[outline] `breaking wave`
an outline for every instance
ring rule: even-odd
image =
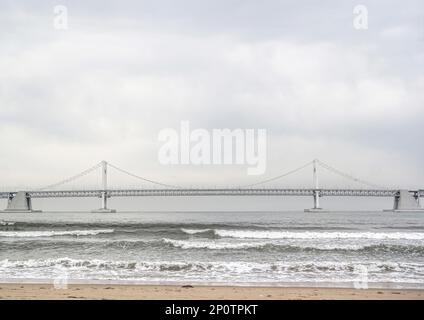
[[[296,232],[288,231],[266,230],[246,230],[224,229],[207,229],[203,230],[187,229],[182,229],[183,232],[190,235],[208,232],[212,232],[217,236],[223,238],[257,239],[363,239],[386,240],[424,240],[424,232],[318,232],[312,231]]]
[[[424,246],[416,245],[377,244],[373,245],[336,244],[322,244],[318,243],[314,244],[296,245],[291,245],[283,243],[267,242],[242,242],[238,243],[234,242],[206,241],[176,240],[164,238],[164,242],[178,248],[185,249],[197,249],[220,250],[254,250],[265,251],[288,252],[325,252],[329,251],[338,252],[345,252],[352,251],[364,253],[394,253],[405,254],[424,255]]]
[[[192,269],[197,270],[226,269],[240,272],[255,269],[264,271],[273,270],[312,271],[312,269],[324,271],[346,270],[353,271],[356,264],[352,263],[336,262],[309,262],[289,263],[277,262],[273,263],[245,262],[240,261],[234,262],[196,262],[146,261],[113,261],[97,259],[88,260],[80,259],[65,258],[47,259],[12,260],[6,259],[0,261],[0,269],[9,268],[34,268],[57,267],[73,268],[100,269],[127,269],[132,270],[137,269],[141,271],[145,270],[176,271]],[[420,264],[402,263],[392,263],[376,262],[368,265],[371,270],[390,271],[400,271],[405,268],[424,267]]]
[[[199,234],[206,233],[213,231],[213,229],[189,229],[181,228],[181,232],[182,230],[183,232],[191,235],[195,234]]]
[[[0,237],[15,237],[19,238],[34,237],[44,237],[65,236],[69,235],[74,236],[88,236],[101,234],[106,233],[113,233],[115,229],[98,229],[96,230],[63,230],[59,231],[59,230],[55,231],[51,230],[39,231],[0,231]]]
[[[16,223],[14,222],[4,221],[0,221],[0,226],[12,226]]]
[[[43,251],[60,248],[71,251],[75,249],[88,248],[107,250],[124,250],[128,252],[140,252],[140,250],[165,250],[170,253],[180,250],[205,251],[220,251],[229,253],[233,252],[270,253],[280,254],[293,253],[312,253],[380,254],[394,254],[403,255],[411,257],[424,257],[424,245],[414,244],[380,243],[365,243],[361,244],[343,243],[326,243],[321,242],[313,243],[309,242],[305,243],[300,242],[288,243],[284,241],[272,240],[238,240],[227,241],[230,239],[217,239],[219,240],[199,238],[185,240],[168,238],[144,240],[127,239],[125,240],[120,239],[90,238],[83,237],[65,238],[59,238],[54,241],[45,240],[33,241],[30,236],[27,238],[21,237],[19,241],[9,241],[5,240],[0,242],[0,250],[24,250],[30,252],[35,249],[39,251]]]
[[[83,275],[89,277],[95,275],[96,279],[126,279],[130,278],[135,280],[160,279],[165,282],[180,279],[197,279],[227,281],[254,281],[263,280],[275,282],[316,281],[325,281],[337,279],[342,282],[356,280],[361,271],[366,267],[369,281],[381,281],[396,274],[392,281],[413,281],[420,284],[424,280],[414,278],[414,274],[423,272],[423,265],[415,263],[393,263],[378,261],[367,263],[345,262],[314,262],[310,261],[298,262],[245,262],[241,261],[233,262],[216,261],[212,262],[150,261],[115,261],[96,259],[91,260],[75,259],[65,257],[60,259],[30,260],[0,260],[0,270],[3,278],[19,278],[24,276],[30,278],[47,278],[65,274],[71,278],[79,278]]]

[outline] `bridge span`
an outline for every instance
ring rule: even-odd
[[[359,189],[324,189],[302,188],[257,188],[253,189],[231,188],[188,188],[186,189],[120,189],[98,190],[70,190],[48,191],[26,191],[28,197],[35,198],[55,198],[78,197],[102,197],[103,193],[106,193],[107,197],[157,196],[313,196],[317,191],[321,197],[328,196],[348,196],[371,197],[394,197],[399,190],[395,190]],[[13,198],[18,192],[0,192],[0,198]],[[424,190],[410,191],[414,196],[424,196]]]
[[[109,165],[125,173],[143,180],[161,185],[161,188],[114,189],[109,189],[107,185],[107,173],[108,163],[104,161],[84,172],[55,184],[36,190],[10,191],[0,192],[0,199],[8,199],[8,203],[6,211],[17,212],[29,212],[33,211],[31,198],[70,198],[93,197],[102,198],[102,205],[100,209],[92,210],[95,212],[113,212],[117,211],[107,207],[107,200],[112,197],[144,197],[148,196],[152,197],[199,196],[305,196],[313,198],[313,208],[304,210],[306,211],[317,212],[322,211],[319,204],[319,199],[323,197],[392,197],[394,200],[393,211],[420,211],[424,212],[420,205],[420,198],[424,196],[424,189],[414,190],[389,189],[381,188],[354,189],[350,188],[343,189],[339,188],[319,188],[318,183],[317,164],[319,164],[318,159],[310,163],[313,167],[313,172],[314,188],[252,188],[260,183],[249,185],[244,187],[224,188],[185,188],[163,184],[137,176],[109,164]],[[100,167],[102,168],[102,188],[94,190],[46,190],[63,184],[76,179]],[[280,178],[296,172],[299,168],[277,177]],[[275,180],[275,178],[264,180],[267,182]],[[365,182],[364,181],[354,178],[356,182]]]

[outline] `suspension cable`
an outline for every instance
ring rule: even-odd
[[[359,183],[375,188],[379,188],[386,189],[388,188],[360,179],[355,177],[349,174],[343,172],[319,160],[317,160],[318,164],[322,167],[330,171],[343,177],[354,181]]]
[[[113,164],[108,163],[108,167],[109,166],[123,173],[135,178],[139,179],[143,181],[148,182],[166,187],[181,189],[183,187],[179,186],[166,184],[152,180],[136,175],[118,167],[113,165]]]
[[[313,163],[312,161],[311,161],[295,169],[280,175],[266,180],[251,184],[240,186],[240,188],[245,188],[255,186],[269,182],[282,178],[297,172],[305,168]]]
[[[102,162],[99,162],[99,163],[92,167],[78,174],[63,180],[53,184],[37,189],[35,190],[38,191],[43,191],[47,189],[51,189],[56,187],[73,181],[88,174],[97,169],[102,165]]]
[[[319,165],[324,168],[336,174],[348,179],[374,188],[378,188],[387,189],[387,188],[355,177],[349,174],[343,172],[319,160],[316,160]],[[65,179],[53,184],[37,189],[35,191],[43,191],[47,189],[51,189],[64,184],[71,182],[88,174],[102,166],[102,161],[92,167],[78,174]],[[239,188],[247,188],[263,184],[280,179],[295,173],[305,168],[313,163],[313,160],[295,169],[280,175],[255,183],[239,186]],[[120,172],[140,180],[162,186],[167,187],[181,189],[181,186],[172,185],[163,183],[142,177],[135,174],[131,173],[112,164],[108,163],[108,167],[109,166],[115,169]]]

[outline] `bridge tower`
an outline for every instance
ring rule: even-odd
[[[320,208],[319,201],[320,195],[319,184],[318,173],[318,169],[317,165],[318,161],[317,159],[314,159],[313,164],[313,177],[314,189],[313,193],[314,207],[310,209],[305,209],[305,212],[322,212],[322,208]]]
[[[98,209],[92,210],[93,213],[109,213],[116,212],[116,210],[114,209],[108,209],[107,206],[107,199],[111,196],[108,196],[107,179],[107,170],[108,164],[106,161],[102,161],[102,167],[101,165],[102,175],[102,188],[100,198],[101,196],[102,202],[102,207]]]
[[[393,210],[389,210],[387,211],[402,212],[410,212],[417,211],[421,212],[424,210],[420,205],[419,198],[420,200],[420,193],[419,191],[412,193],[408,190],[399,190],[396,194],[394,198],[394,205]]]

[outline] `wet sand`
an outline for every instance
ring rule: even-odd
[[[164,300],[169,299],[182,300],[186,299],[203,300],[223,300],[227,299],[252,300],[317,300],[324,299],[328,300],[341,299],[415,299],[424,300],[424,290],[408,289],[358,289],[322,288],[253,287],[209,286],[196,286],[192,287],[160,285],[108,285],[86,284],[72,284],[67,288],[57,289],[51,284],[0,284],[0,299],[80,299],[157,299]]]

